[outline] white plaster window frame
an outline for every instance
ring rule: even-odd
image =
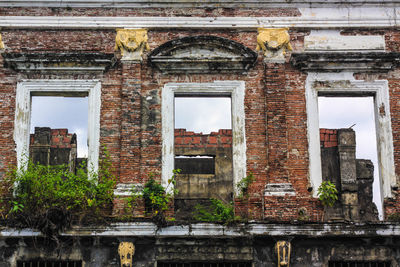
[[[374,96],[374,105],[378,160],[380,179],[381,198],[388,198],[392,197],[392,187],[397,185],[395,171],[393,142],[391,122],[388,80],[382,80],[367,81],[363,80],[355,80],[351,72],[343,73],[309,73],[306,82],[306,98],[307,118],[309,151],[309,161],[310,159],[309,169],[310,183],[313,189],[313,196],[317,198],[317,189],[322,182],[319,124],[318,97],[319,93],[325,93],[334,94],[338,96],[356,96],[369,94]],[[319,81],[329,82],[329,86],[326,87],[314,86]],[[380,115],[379,107],[384,107],[384,116]],[[343,84],[346,85],[344,89]]]
[[[166,83],[162,89],[162,179],[162,185],[166,187],[174,169],[174,103],[175,95],[200,95],[208,96],[212,95],[219,96],[231,96],[232,133],[232,156],[233,178],[233,186],[235,194],[239,194],[235,185],[246,175],[246,150],[245,127],[244,97],[245,95],[245,81],[216,81],[212,83]]]
[[[23,80],[17,83],[16,106],[15,117],[14,140],[16,144],[17,160],[18,169],[25,167],[29,156],[30,129],[31,115],[31,108],[32,96],[38,95],[43,96],[88,96],[88,167],[89,173],[97,174],[100,145],[100,119],[101,97],[101,83],[97,80],[73,80],[55,79],[53,80]]]

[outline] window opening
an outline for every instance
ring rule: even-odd
[[[203,156],[200,155],[196,156],[176,156],[175,159],[175,169],[179,169],[181,170],[180,174],[215,174],[215,156]]]
[[[251,262],[216,262],[212,263],[208,262],[157,262],[157,267],[250,267],[252,266]]]
[[[17,261],[17,267],[82,267],[82,261],[61,261],[41,260],[32,260],[30,261]]]
[[[87,166],[91,177],[94,178],[98,170],[98,162],[100,146],[100,117],[101,95],[101,83],[97,80],[72,80],[54,79],[52,80],[23,80],[17,84],[15,121],[14,134],[14,138],[16,145],[17,163],[19,168],[25,168],[29,155],[31,119],[32,107],[32,97],[41,96],[87,97],[87,117],[87,141],[88,145],[87,158]]]
[[[30,146],[30,156],[33,161],[41,164],[50,165],[59,165],[64,164],[70,166],[72,171],[81,164],[86,164],[88,155],[88,146],[87,142],[88,128],[88,96],[78,97],[50,96],[32,96],[31,103]]]
[[[231,98],[229,97],[187,97],[179,95],[175,97],[175,129],[181,128],[198,133],[209,134],[212,132],[217,132],[221,129],[232,129],[231,116]]]
[[[231,200],[233,192],[232,169],[232,129],[231,98],[225,95],[221,96],[209,95],[199,96],[176,95],[174,109],[175,139],[174,143],[175,162],[174,164],[176,169],[181,169],[181,173],[177,177],[177,188],[179,191],[176,203],[178,217],[191,216],[185,212],[186,210],[191,213],[192,207],[202,199],[218,198],[228,202]]]
[[[231,101],[231,120],[232,128],[231,132],[232,138],[236,142],[232,142],[232,168],[233,172],[230,178],[231,182],[230,188],[234,188],[236,193],[240,193],[235,189],[233,185],[238,183],[242,178],[246,176],[246,148],[244,98],[245,94],[245,81],[215,81],[211,83],[168,83],[163,86],[161,95],[162,99],[161,113],[162,117],[162,173],[161,182],[166,187],[170,178],[174,167],[174,159],[175,155],[183,155],[175,152],[175,146],[177,142],[174,142],[174,127],[175,123],[174,112],[175,105],[174,104],[176,97],[185,96],[221,96],[230,97]]]
[[[365,194],[372,194],[375,205],[378,210],[380,219],[382,219],[382,205],[380,179],[377,151],[376,134],[374,108],[374,96],[356,97],[348,97],[326,96],[318,96],[319,121],[321,148],[321,158],[322,162],[326,162],[329,151],[338,147],[338,129],[346,129],[355,131],[355,145],[356,160],[355,164],[361,159],[371,160],[374,167],[372,189],[367,185],[368,181],[360,178],[367,178],[365,177],[356,177],[359,185],[358,191],[361,195],[358,201],[363,202]],[[323,169],[322,172],[326,177],[328,171]],[[361,207],[360,214],[367,212]],[[336,164],[330,162],[330,169]],[[340,181],[336,181],[336,185],[340,187]],[[359,203],[365,206],[369,206],[366,203]],[[322,177],[323,180],[331,178]],[[340,168],[339,163],[335,168]],[[357,163],[358,168],[362,168],[358,165],[361,163]],[[363,185],[360,183],[366,183]]]
[[[391,267],[391,265],[390,261],[329,261],[329,267]]]

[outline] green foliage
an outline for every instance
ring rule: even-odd
[[[154,176],[151,172],[149,175],[150,180],[145,184],[143,191],[143,196],[145,204],[146,210],[149,213],[154,217],[152,218],[157,218],[164,222],[165,220],[164,212],[169,209],[169,204],[174,197],[178,192],[176,188],[176,175],[182,171],[179,169],[174,169],[172,177],[168,180],[168,184],[166,188],[159,183],[154,180]]]
[[[130,191],[130,195],[126,198],[125,202],[126,202],[125,212],[132,214],[134,210],[137,206],[138,204],[138,200],[142,195],[143,192],[140,191],[139,193],[138,189],[134,186],[133,185]]]
[[[198,204],[195,206],[195,210],[193,214],[193,218],[198,221],[207,222],[213,222],[230,223],[240,219],[239,217],[234,215],[234,208],[233,203],[228,204],[224,204],[221,200],[212,198],[210,199],[211,205],[208,207]]]
[[[320,186],[318,189],[318,193],[319,199],[322,203],[324,206],[328,206],[332,207],[334,204],[338,199],[338,192],[335,185],[329,181],[324,181]]]
[[[104,157],[100,161],[98,174],[90,173],[88,174],[85,166],[78,166],[76,173],[70,172],[68,167],[63,165],[57,166],[46,166],[29,162],[19,170],[15,169],[9,172],[6,178],[1,183],[2,191],[13,191],[9,196],[6,204],[10,208],[6,216],[8,219],[13,220],[24,226],[38,229],[45,233],[53,234],[66,227],[68,227],[71,221],[79,222],[90,222],[102,219],[105,214],[112,203],[113,197],[113,190],[116,181],[111,169],[111,164],[108,151],[105,148],[103,152]]]
[[[393,222],[400,222],[400,213],[393,213],[387,216],[387,220]]]
[[[251,183],[253,183],[255,179],[252,172],[250,172],[247,176],[243,178],[238,182],[236,186],[239,192],[239,197],[242,197],[247,196],[248,192],[248,189]]]

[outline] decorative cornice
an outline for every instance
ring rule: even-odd
[[[247,29],[255,30],[258,28],[284,28],[288,27],[293,28],[319,29],[342,28],[378,28],[399,27],[400,23],[395,16],[388,16],[366,17],[365,18],[341,16],[335,17],[304,16],[298,17],[90,17],[66,16],[62,17],[56,16],[2,16],[0,19],[0,27],[3,29],[103,29],[130,28],[164,29],[173,28],[196,29],[220,29],[218,28]]]
[[[384,72],[394,69],[392,68],[400,63],[400,53],[394,52],[386,53],[388,52],[330,52],[324,51],[321,52],[292,53],[290,60],[293,66],[298,68],[303,71],[315,72],[344,71],[380,72]]]
[[[356,6],[360,5],[365,6],[392,6],[399,5],[400,1],[396,0],[354,0],[350,2],[346,0],[293,0],[289,1],[285,0],[247,0],[243,1],[235,0],[211,0],[207,1],[189,0],[168,0],[164,1],[160,0],[122,0],[118,1],[100,0],[35,0],[31,1],[21,0],[1,0],[0,6],[9,7],[52,7],[56,8],[63,7],[85,7],[116,8],[154,8],[159,7],[163,8],[176,7],[198,7],[203,8],[207,7],[226,8],[240,8],[245,7],[258,8],[262,7],[267,8],[275,8],[273,7],[284,8],[311,7],[320,7],[333,6],[337,7]]]
[[[13,68],[15,71],[32,72],[42,72],[40,71],[49,72],[59,71],[68,72],[103,72],[112,66],[115,62],[114,54],[94,53],[77,52],[59,53],[50,53],[41,52],[37,53],[3,53],[5,67]]]
[[[257,53],[241,44],[228,39],[214,36],[192,36],[173,40],[166,43],[153,50],[149,56],[149,60],[152,65],[156,67],[164,73],[206,73],[237,72],[242,73],[248,71],[255,63],[257,59]]]
[[[356,238],[377,236],[382,237],[389,237],[400,236],[400,225],[397,223],[378,223],[374,224],[354,223],[316,223],[302,224],[254,223],[227,226],[207,223],[173,225],[160,228],[156,224],[148,222],[133,222],[131,223],[115,223],[108,226],[95,226],[75,227],[61,234],[61,236],[94,236],[113,237],[117,236],[132,237],[144,236],[151,237],[187,237],[191,238],[196,237],[229,237],[244,237],[262,236],[285,237],[305,236],[318,238],[335,237],[343,237],[343,236]],[[0,238],[13,237],[24,237],[41,236],[40,232],[29,229],[16,229],[4,227],[0,229]]]

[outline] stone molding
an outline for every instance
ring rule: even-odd
[[[289,2],[284,0],[247,0],[243,1],[235,0],[213,0],[209,1],[187,0],[168,0],[164,1],[156,0],[121,0],[116,2],[107,0],[36,0],[32,1],[20,0],[2,0],[0,6],[11,7],[53,7],[57,8],[62,7],[68,7],[72,8],[77,7],[91,7],[114,8],[151,8],[162,7],[166,8],[177,7],[181,8],[184,7],[208,7],[229,8],[256,7],[273,8],[282,7],[286,8],[307,7],[324,7],[328,6],[343,7],[347,7],[352,5],[377,6],[395,6],[399,4],[399,1],[395,0],[366,0],[354,0],[350,3],[346,0],[305,0],[293,0]]]
[[[127,197],[131,196],[133,192],[140,194],[144,187],[143,184],[129,183],[118,183],[116,186],[115,190],[114,188],[114,195],[117,196]]]
[[[391,70],[400,63],[400,52],[336,52],[322,51],[318,52],[314,52],[292,53],[290,60],[293,66],[303,71],[312,72],[327,72],[332,71],[336,72],[345,71],[378,72],[386,72]]]
[[[226,226],[217,224],[204,223],[200,223],[160,227],[153,223],[149,222],[133,222],[129,223],[115,223],[105,226],[75,226],[70,230],[60,233],[61,236],[82,236],[113,237],[117,236],[130,237],[186,237],[190,238],[197,237],[229,237],[233,238],[247,236],[249,237],[258,236],[284,237],[286,239],[292,236],[306,236],[319,238],[332,237],[372,237],[376,236],[383,237],[389,237],[400,236],[400,225],[397,223],[382,222],[378,223],[351,223],[347,224],[339,223],[325,223],[291,224],[259,223],[252,223]],[[4,227],[0,229],[0,238],[15,237],[27,237],[42,236],[41,232],[30,229],[17,229]]]
[[[191,36],[170,41],[165,43],[152,51],[149,56],[149,60],[152,65],[160,70],[164,73],[217,73],[226,72],[230,73],[235,72],[244,73],[254,66],[257,59],[257,53],[241,44],[228,39],[214,36]]]
[[[116,61],[114,54],[95,53],[75,52],[68,52],[66,53],[2,53],[6,67],[11,68],[16,71],[25,72],[59,72],[59,71],[71,73],[104,72],[114,65]]]
[[[264,196],[284,196],[288,195],[289,196],[296,196],[295,191],[291,183],[270,183],[265,186],[264,192]]]
[[[0,27],[3,29],[33,29],[37,28],[44,29],[105,29],[128,28],[167,29],[173,28],[188,29],[224,29],[228,28],[237,29],[250,29],[255,30],[258,28],[284,28],[289,27],[292,29],[314,29],[318,28],[322,29],[341,28],[379,28],[386,29],[389,27],[399,27],[400,23],[395,16],[390,16],[386,15],[387,16],[357,17],[340,16],[336,17],[305,16],[293,17],[172,17],[137,17],[89,17],[67,16],[0,16]],[[396,12],[396,10],[391,10],[391,12]]]

